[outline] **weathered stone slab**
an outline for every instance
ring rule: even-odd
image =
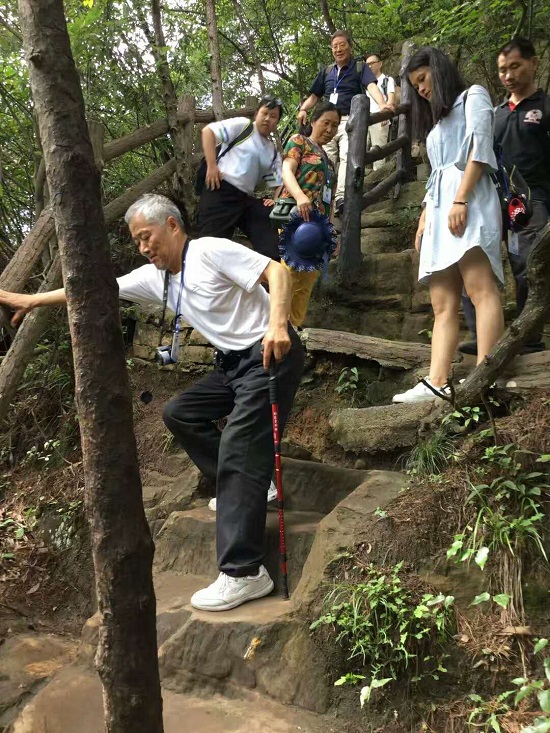
[[[241,697],[213,695],[204,696],[204,692],[197,683],[198,696],[177,693],[163,689],[163,720],[165,733],[180,733],[184,730],[195,733],[291,733],[301,730],[310,733],[341,733],[342,728],[336,725],[333,718],[328,719],[305,710],[292,709],[253,691],[241,693]],[[54,679],[31,700],[15,721],[12,733],[101,733],[105,730],[101,683],[98,675],[89,668],[74,665],[59,672]],[[308,667],[316,654],[311,641],[311,655],[308,660]],[[310,676],[301,674],[306,661],[302,661],[297,669],[303,678]],[[323,691],[325,698],[329,694]]]
[[[378,508],[383,510],[390,502],[394,500],[406,484],[407,477],[400,473],[387,471],[369,471],[367,479],[353,492],[340,502],[336,508],[322,520],[319,526],[312,549],[304,566],[301,580],[293,596],[293,601],[302,611],[309,610],[313,603],[319,600],[320,592],[326,580],[329,567],[339,555],[367,538],[364,531],[373,514]]]
[[[386,252],[399,252],[410,248],[412,243],[409,237],[398,228],[392,227],[373,228],[363,229],[361,235],[361,250],[364,255],[374,254]]]
[[[172,512],[156,536],[155,567],[157,571],[175,570],[180,572],[215,578],[218,572],[216,556],[216,515],[205,506],[182,512]],[[317,526],[323,514],[317,512],[289,511],[285,512],[286,541],[288,560],[288,582],[291,590],[296,586],[300,578],[302,568],[311,547]],[[266,523],[266,551],[264,563],[275,583],[279,584],[279,539],[278,518],[276,512],[269,510]]]
[[[0,729],[3,730],[13,720],[17,713],[17,708],[24,700],[53,675],[62,666],[69,663],[76,655],[77,643],[71,639],[54,636],[53,634],[38,634],[28,633],[8,636],[0,648]]]
[[[414,404],[394,404],[358,409],[350,408],[332,411],[329,422],[336,440],[345,450],[370,453],[383,452],[391,452],[399,449],[411,447],[416,443],[419,421],[426,417],[433,408],[433,402],[425,402]]]
[[[305,330],[302,334],[306,350],[313,353],[318,352],[336,353],[353,355],[366,360],[374,361],[385,367],[409,370],[430,363],[430,345],[408,342],[399,342],[346,332],[310,328]]]

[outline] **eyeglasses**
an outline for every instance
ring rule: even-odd
[[[367,64],[369,67],[377,64],[381,64],[382,63],[379,59],[378,61],[367,62]]]
[[[336,44],[331,46],[331,48],[333,51],[344,50],[348,47],[349,44],[346,42],[344,43]]]

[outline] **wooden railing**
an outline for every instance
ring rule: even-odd
[[[410,88],[407,84],[401,83],[401,103],[394,112],[386,111],[370,114],[370,101],[367,95],[357,95],[352,100],[350,114],[346,127],[349,139],[345,189],[345,204],[342,222],[341,243],[337,269],[339,280],[349,282],[362,266],[361,240],[361,214],[369,206],[379,201],[394,187],[396,197],[402,183],[414,179],[415,174],[411,153],[411,142],[410,103],[409,98]],[[385,158],[397,151],[397,169],[368,192],[363,193],[365,165]],[[384,146],[374,146],[367,151],[367,133],[370,125],[391,119],[398,116],[398,137]],[[402,62],[400,75],[403,82],[406,67],[415,48],[410,40],[403,44]]]

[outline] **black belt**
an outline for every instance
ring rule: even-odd
[[[244,350],[236,351],[230,351],[226,353],[220,350],[216,350],[215,355],[215,366],[216,368],[226,372],[236,367],[241,359],[249,357],[255,345],[254,343],[253,345]]]

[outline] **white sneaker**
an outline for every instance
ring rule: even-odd
[[[416,403],[430,401],[438,399],[434,393],[426,385],[421,382],[419,382],[416,386],[403,393],[395,395],[392,400],[393,403]],[[451,394],[447,387],[439,388],[433,387],[443,395],[448,396]]]
[[[208,611],[223,611],[232,609],[246,602],[266,596],[273,590],[274,584],[265,567],[261,565],[256,576],[231,577],[221,571],[216,581],[209,586],[196,592],[191,598],[191,605],[196,609]]]
[[[271,502],[277,499],[277,489],[273,481],[271,481],[270,486],[267,493],[267,503]],[[216,511],[217,505],[216,496],[209,501],[208,505],[208,509],[214,512]]]

